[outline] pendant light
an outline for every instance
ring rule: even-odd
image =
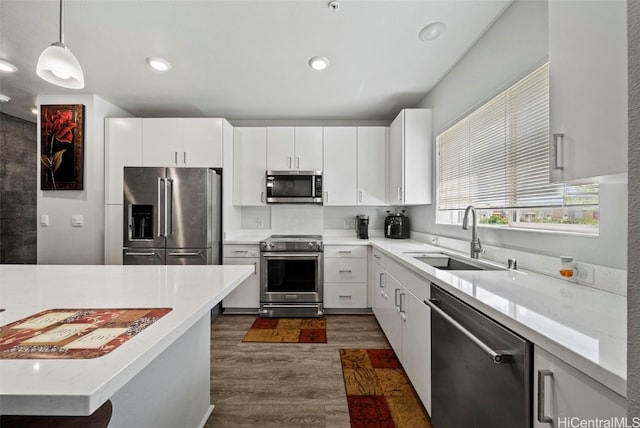
[[[63,0],[60,1],[59,41],[53,43],[43,51],[38,59],[36,73],[39,77],[46,81],[59,86],[72,89],[80,89],[84,88],[84,80],[82,68],[74,55],[64,44],[63,21]]]

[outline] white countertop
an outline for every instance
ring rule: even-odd
[[[169,307],[173,310],[136,336],[105,356],[83,360],[44,359],[34,360],[0,360],[0,414],[88,415],[92,413],[226,296],[253,273],[253,266],[60,266],[38,265],[0,265],[0,307],[7,310],[0,313],[0,325],[4,325],[47,309],[72,308],[106,308]]]
[[[524,270],[512,271],[452,271],[438,270],[403,253],[413,251],[442,251],[467,256],[458,252],[409,239],[390,239],[372,236],[370,240],[358,239],[354,233],[323,234],[324,245],[370,245],[381,250],[403,265],[449,292],[532,342],[548,351],[626,398],[627,346],[627,305],[625,297],[565,280]],[[260,232],[227,243],[258,243]]]
[[[455,252],[416,241],[373,238],[369,242],[404,265],[525,338],[548,351],[626,398],[626,360],[627,338],[626,330],[627,310],[625,297],[568,281],[526,271],[454,271],[438,270],[403,253],[413,251],[442,251],[459,254]]]

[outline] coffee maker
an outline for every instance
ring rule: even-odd
[[[368,215],[356,215],[356,231],[358,239],[369,239],[368,233],[369,217]]]

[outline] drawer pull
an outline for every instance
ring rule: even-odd
[[[339,295],[339,299],[350,299],[353,297],[350,295]]]
[[[554,420],[549,416],[545,415],[545,388],[546,390],[545,379],[548,377],[553,379],[553,372],[549,370],[538,370],[538,413],[537,418],[539,422],[551,424]]]
[[[339,270],[339,273],[352,273],[352,270]]]
[[[337,252],[340,254],[350,254],[353,252],[350,250],[341,250]]]
[[[234,250],[234,253],[247,253],[250,251],[246,250]]]

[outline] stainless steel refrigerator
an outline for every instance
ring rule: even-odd
[[[220,264],[221,194],[221,177],[218,171],[206,168],[124,167],[124,216],[123,265],[187,265]]]

